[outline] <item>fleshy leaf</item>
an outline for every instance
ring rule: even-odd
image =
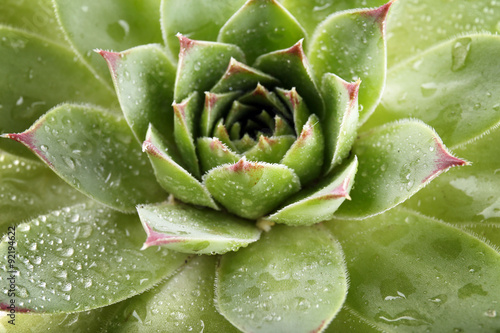
[[[376,114],[370,121],[370,125],[377,124],[403,118],[412,117],[419,118],[434,128],[438,132],[445,143],[450,146],[460,144],[477,137],[491,128],[492,124],[500,122],[500,104],[496,96],[500,95],[500,85],[497,80],[500,75],[500,68],[494,60],[500,57],[500,37],[488,35],[472,35],[461,37],[441,44],[391,69],[388,75],[386,89],[380,105],[377,109]]]
[[[239,61],[243,61],[246,57],[243,53],[237,46],[228,44],[221,43],[192,40],[182,35],[178,35],[180,43],[179,63],[177,69],[174,94],[174,101],[181,101],[194,91],[201,93],[208,91],[214,86],[225,72],[231,59],[233,58]]]
[[[220,30],[217,41],[238,45],[244,52],[250,65],[257,57],[263,54],[289,47],[294,44],[299,40],[305,37],[305,33],[303,29],[293,16],[275,0],[248,0],[245,5],[232,16]]]
[[[144,248],[152,246],[160,246],[184,253],[211,254],[221,254],[231,251],[236,251],[241,247],[245,247],[249,244],[258,240],[261,232],[249,221],[239,218],[227,213],[210,209],[199,208],[179,203],[165,203],[158,205],[138,206],[138,213],[148,237],[144,244]]]
[[[230,91],[242,90],[243,91],[252,89],[259,83],[271,89],[279,83],[277,79],[265,73],[239,62],[233,58],[231,58],[228,68],[224,74],[211,90],[213,92],[220,93]]]
[[[186,167],[195,177],[200,177],[200,173],[194,138],[197,136],[195,130],[197,130],[196,122],[200,116],[200,109],[198,108],[200,97],[197,92],[194,92],[180,103],[173,103],[174,117],[174,139]]]
[[[359,157],[359,165],[356,177],[356,185],[351,192],[352,201],[346,202],[339,208],[336,215],[343,218],[363,218],[381,213],[404,201],[426,185],[431,180],[444,171],[451,167],[467,164],[466,162],[451,155],[446,149],[437,135],[431,128],[419,121],[409,120],[389,124],[361,134],[353,147],[353,153]]]
[[[233,143],[236,148],[236,152],[243,153],[249,150],[254,147],[257,143],[257,142],[246,133],[242,138],[238,140],[234,140]],[[239,123],[235,123],[232,129],[237,128],[239,128]]]
[[[252,106],[242,103],[237,100],[233,101],[233,102],[225,120],[225,126],[228,128],[232,128],[233,125],[240,120],[249,116],[253,114],[257,115],[260,111],[256,107]]]
[[[480,239],[485,243],[489,245],[493,248],[500,253],[500,225],[497,223],[473,223],[465,225],[461,225],[462,229]]]
[[[325,168],[328,171],[340,163],[349,153],[356,138],[359,117],[358,106],[358,96],[360,81],[353,83],[348,83],[337,76],[333,74],[328,73],[324,75],[322,83],[322,91],[325,97],[325,113],[321,123],[323,127],[325,135],[325,159],[326,163]]]
[[[341,247],[324,228],[319,226],[290,228],[283,226],[274,226],[270,232],[263,234],[261,240],[240,251],[227,254],[221,258],[217,271],[216,290],[218,309],[231,323],[244,332],[320,332],[332,319],[341,308],[347,292],[347,277]]]
[[[219,120],[226,113],[227,113],[233,101],[239,94],[239,92],[231,92],[219,94],[209,92],[205,92],[205,101],[204,108],[201,114],[201,119],[200,132],[202,136],[210,136],[212,132],[215,122]]]
[[[0,153],[0,226],[7,225],[13,225],[18,222],[27,220],[35,217],[63,207],[89,200],[87,198],[61,180],[58,176],[43,164],[33,160],[20,158],[4,153]]]
[[[275,137],[269,137],[261,135],[256,145],[244,153],[247,159],[253,161],[260,161],[270,163],[278,163],[285,155],[289,149],[295,142],[295,137],[291,135]]]
[[[258,84],[256,88],[252,91],[246,94],[239,98],[239,102],[258,107],[256,106],[261,106],[264,108],[273,108],[281,115],[288,119],[292,119],[292,116],[274,92],[270,91],[260,84]]]
[[[276,115],[274,119],[274,136],[290,135],[294,135],[296,134],[294,130],[283,118],[277,115]]]
[[[106,60],[110,69],[122,110],[127,121],[140,143],[145,139],[149,123],[153,123],[164,136],[168,138],[170,143],[175,142],[172,135],[173,129],[173,114],[171,106],[173,99],[173,87],[176,70],[167,57],[162,46],[155,44],[137,47],[120,53],[103,51],[99,52]]]
[[[360,123],[364,123],[377,106],[384,88],[386,76],[386,41],[384,36],[385,19],[392,2],[375,9],[367,9],[343,12],[331,16],[318,26],[310,44],[308,55],[313,72],[317,78],[321,78],[326,73],[334,73],[345,80],[351,81],[362,80],[363,84],[360,88],[359,98],[360,116]]]
[[[91,51],[97,48],[102,49],[124,50],[143,44],[162,42],[159,22],[159,10],[160,0],[144,0],[140,1],[128,0],[109,0],[104,2],[100,0],[86,0],[84,4],[74,1],[52,0],[58,19],[67,39],[82,59],[90,64],[100,78],[109,79],[107,66],[98,55]]]
[[[111,317],[111,322],[107,329],[111,332],[132,332],[136,333],[165,332],[213,332],[236,333],[236,329],[221,315],[217,311],[214,304],[214,285],[216,257],[200,256],[194,258],[188,263],[175,275],[164,283],[143,294],[127,300],[122,311],[117,311],[115,316]]]
[[[419,0],[418,2],[406,1],[397,1],[388,20],[388,61],[390,67],[427,49],[436,44],[466,33],[472,33],[482,31],[487,31],[494,34],[498,33],[500,27],[498,23],[498,13],[500,9],[499,1],[483,0],[477,0],[469,2],[455,2],[428,0]]]
[[[179,43],[176,35],[180,33],[191,38],[196,40],[215,41],[220,29],[226,22],[245,2],[245,0],[218,0],[218,2],[202,0],[162,0],[161,5],[161,22],[164,42],[175,58],[179,52]]]
[[[224,206],[229,211],[237,215],[245,218],[254,219],[270,212],[275,208],[290,195],[296,192],[300,189],[300,183],[298,178],[292,170],[282,165],[270,164],[262,162],[247,162],[244,158],[234,164],[221,166],[210,171],[203,176],[205,185],[214,198]]]
[[[305,125],[308,120],[311,113],[302,98],[297,92],[295,88],[290,89],[292,90],[287,90],[279,88],[276,88],[276,92],[292,112],[293,114],[293,119],[296,135],[298,136],[301,134],[303,126]]]
[[[458,155],[472,162],[472,165],[465,168],[457,168],[437,178],[403,205],[431,217],[454,223],[500,223],[500,126],[486,135],[470,144],[453,149]]]
[[[163,143],[160,134],[156,131],[154,127],[150,126],[146,140],[143,144],[143,150],[147,153],[152,164],[158,181],[161,186],[175,197],[184,202],[216,209],[218,208],[205,187],[195,178],[181,166],[173,160],[168,151],[167,147]]]
[[[52,1],[48,0],[36,0],[34,1],[4,1],[0,2],[0,23],[27,31],[42,35],[49,38],[54,41],[64,43],[64,37],[59,28],[58,23],[53,8]]]
[[[140,203],[155,202],[165,199],[166,195],[161,187],[157,184],[152,170],[143,156],[137,143],[125,120],[111,115],[103,110],[88,106],[65,104],[54,108],[37,121],[29,130],[19,134],[7,134],[6,137],[13,139],[22,143],[32,150],[64,180],[88,196],[118,210],[130,212],[135,210],[135,205]]]
[[[276,51],[263,55],[256,59],[254,66],[259,69],[274,76],[283,82],[282,88],[290,89],[295,88],[300,96],[305,100],[310,110],[317,115],[323,115],[323,107],[322,98],[312,76],[311,70],[302,46],[302,39],[293,46],[287,49]]]
[[[204,138],[198,138],[197,143],[198,153],[200,160],[201,168],[203,173],[213,168],[227,163],[231,164],[236,162],[242,157],[231,150],[218,139],[214,138],[202,137]]]
[[[456,331],[473,332],[478,330],[486,332],[493,331],[499,327],[500,319],[496,314],[500,292],[497,281],[500,274],[500,254],[482,242],[462,231],[446,224],[397,208],[382,215],[362,221],[348,221],[334,220],[327,225],[338,238],[347,258],[347,268],[349,272],[351,284],[357,288],[350,288],[346,304],[373,325],[384,331],[412,332],[429,330],[443,332],[452,329]]]
[[[76,102],[88,102],[107,107],[114,108],[118,106],[112,90],[95,78],[89,70],[79,62],[75,62],[74,55],[71,51],[60,45],[26,32],[7,27],[0,26],[0,58],[2,62],[0,69],[0,98],[1,102],[0,113],[0,134],[24,131],[49,109],[54,106],[68,100]],[[29,151],[18,143],[1,139],[0,148],[22,157],[34,157]]]
[[[293,196],[288,202],[287,205],[265,219],[294,226],[300,225],[305,226],[332,219],[335,212],[345,199],[350,199],[349,194],[354,182],[354,177],[356,173],[358,164],[357,158],[354,158],[340,170],[322,179],[319,183],[308,189],[303,190],[297,194],[298,198]]]
[[[137,217],[133,215],[125,215],[101,206],[89,203],[65,208],[37,218],[27,223],[20,224],[16,229],[16,269],[19,273],[16,278],[17,289],[16,300],[19,309],[37,312],[71,312],[87,310],[112,304],[142,292],[173,273],[183,263],[187,256],[164,249],[152,249],[140,251],[143,233]],[[3,277],[12,269],[7,262],[8,237],[3,238],[1,245]],[[7,295],[2,293],[0,299],[3,309],[8,300]]]
[[[324,153],[324,141],[322,132],[318,117],[314,114],[309,117],[309,119],[303,127],[300,135],[286,153],[280,163],[289,167],[298,175],[302,184],[305,184],[319,176],[323,167]]]
[[[372,324],[360,318],[358,314],[350,308],[344,304],[342,308],[330,324],[324,331],[324,333],[336,333],[340,332],[359,333],[380,333],[381,331]]]

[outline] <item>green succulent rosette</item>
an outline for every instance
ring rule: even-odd
[[[42,1],[0,4],[0,116],[0,150],[0,222],[6,233],[0,245],[0,281],[7,286],[0,295],[2,330],[69,332],[233,332],[380,332],[449,332],[497,331],[500,327],[498,282],[500,277],[499,150],[500,67],[494,61],[500,53],[500,38],[489,33],[497,30],[499,3],[459,1],[457,17],[447,1],[334,1],[260,0],[236,1],[166,0],[128,1],[120,0]]]

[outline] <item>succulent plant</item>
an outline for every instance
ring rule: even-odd
[[[365,0],[247,0],[77,0],[30,1],[4,1],[0,6],[0,134],[0,223],[5,235],[0,245],[2,331],[63,332],[321,332],[500,332],[500,175],[500,72],[499,1]]]

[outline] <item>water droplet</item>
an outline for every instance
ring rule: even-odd
[[[429,82],[421,85],[421,92],[424,98],[425,97],[429,97],[435,94],[437,90],[437,86],[435,82]]]
[[[465,63],[470,50],[471,44],[472,41],[470,37],[465,37],[457,40],[452,47],[452,64],[451,71],[457,71],[465,67]]]

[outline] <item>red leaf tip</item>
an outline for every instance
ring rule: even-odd
[[[435,146],[428,148],[432,151],[436,150],[436,156],[435,160],[436,166],[434,170],[432,171],[431,175],[424,179],[423,182],[425,182],[435,177],[441,173],[452,167],[468,165],[470,162],[455,157],[448,152],[442,142],[435,137]]]
[[[114,72],[116,69],[118,60],[122,57],[122,54],[120,53],[108,51],[97,49],[93,50],[100,54],[106,61],[111,71]]]
[[[361,15],[371,17],[380,25],[380,28],[383,34],[384,28],[387,15],[391,6],[397,0],[392,0],[387,3],[377,8],[373,9],[367,10],[361,13]]]

